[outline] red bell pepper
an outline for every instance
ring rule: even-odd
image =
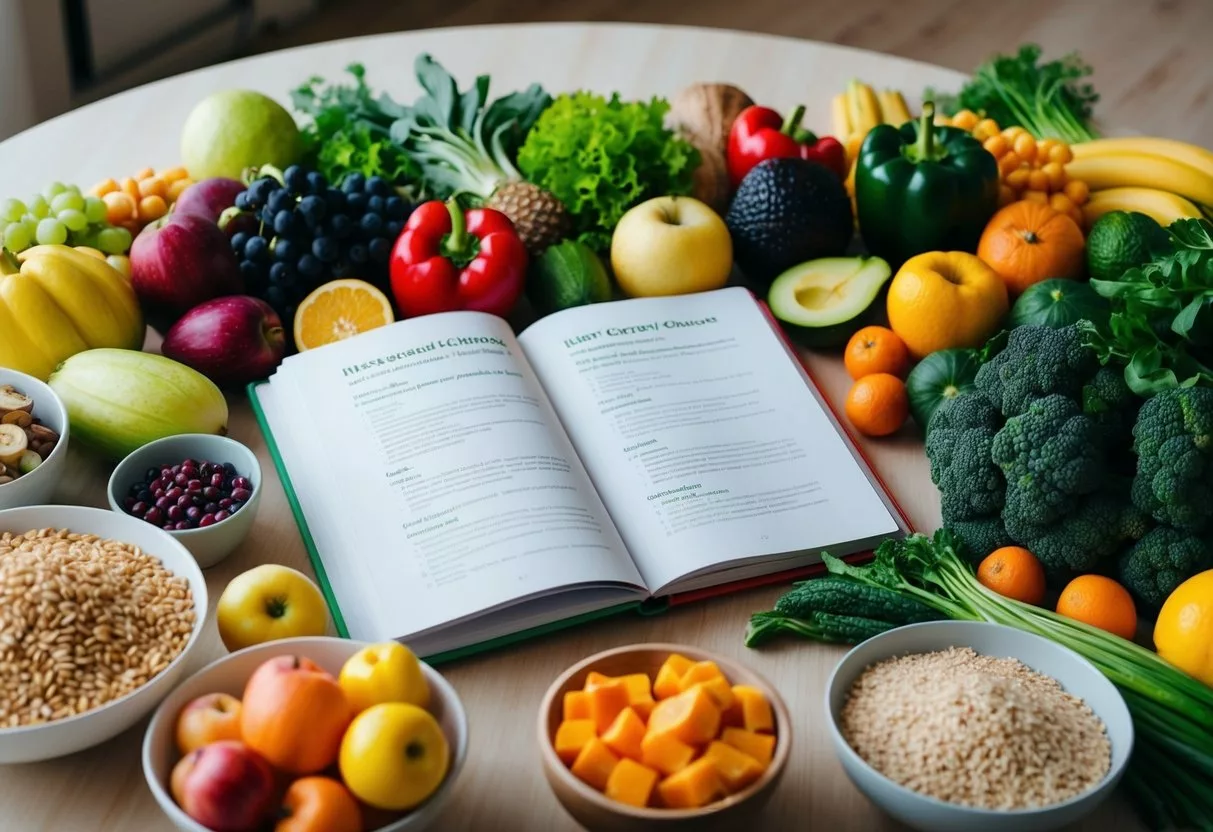
[[[842,179],[846,178],[848,171],[845,147],[834,137],[817,138],[811,131],[799,126],[806,108],[799,105],[785,121],[778,112],[770,108],[754,105],[741,111],[732,124],[727,145],[726,159],[729,176],[733,187],[737,187],[748,172],[759,163],[771,158],[800,158],[821,163],[832,170]]]
[[[414,210],[392,250],[389,266],[391,286],[397,306],[405,317],[461,310],[481,311],[504,317],[508,315],[523,290],[527,263],[526,250],[511,221],[504,213],[490,209],[474,209],[464,212],[453,197],[446,202],[429,200]]]

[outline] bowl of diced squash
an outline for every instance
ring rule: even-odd
[[[733,829],[756,816],[782,776],[790,754],[791,723],[787,707],[775,689],[758,674],[731,659],[688,646],[673,644],[640,644],[611,649],[589,657],[566,670],[548,689],[539,711],[538,736],[545,776],[560,803],[575,820],[593,832],[614,832]]]

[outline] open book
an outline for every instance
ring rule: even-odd
[[[249,390],[341,632],[361,640],[404,639],[420,656],[429,657],[656,598],[720,586],[819,562],[822,549],[838,555],[868,551],[881,540],[907,531],[894,505],[848,439],[759,302],[743,287],[685,296],[632,299],[573,308],[544,317],[515,336],[506,320],[478,312],[452,312],[406,320],[285,359],[274,375]]]

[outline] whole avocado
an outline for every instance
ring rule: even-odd
[[[841,181],[830,169],[818,163],[798,158],[775,158],[762,161],[748,173],[738,187],[725,219],[733,241],[734,259],[741,270],[751,281],[767,286],[782,272],[806,261],[845,254],[853,235],[854,223],[851,202]]]

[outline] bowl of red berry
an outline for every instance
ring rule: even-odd
[[[243,444],[227,437],[205,434],[183,434],[157,440],[138,448],[115,467],[108,484],[108,499],[112,510],[137,517],[166,531],[185,546],[203,569],[220,562],[243,541],[252,525],[260,501],[261,471],[256,455]]]

